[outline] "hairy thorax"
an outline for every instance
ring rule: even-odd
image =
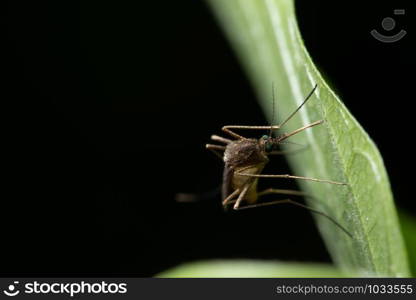
[[[225,150],[224,155],[224,160],[225,164],[232,167],[247,166],[254,165],[262,163],[267,163],[268,159],[258,140],[254,139],[244,139],[240,140],[234,141],[232,143],[228,144]]]

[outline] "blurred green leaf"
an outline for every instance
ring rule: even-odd
[[[399,216],[403,235],[406,246],[409,256],[409,260],[411,272],[413,277],[416,277],[416,217],[408,214],[402,211],[399,211]]]
[[[318,88],[314,96],[282,130],[288,132],[317,120],[324,119],[324,124],[305,131],[293,137],[292,141],[309,145],[309,149],[287,157],[295,175],[305,176],[346,182],[349,186],[340,186],[314,182],[298,181],[302,189],[311,194],[317,199],[309,204],[333,217],[353,234],[354,240],[323,217],[316,217],[319,229],[334,261],[342,270],[369,276],[408,276],[409,272],[406,254],[388,179],[381,156],[376,146],[324,80],[313,63],[303,44],[297,25],[293,1],[289,0],[208,0],[215,14],[222,25],[247,72],[259,97],[261,105],[270,120],[282,120],[296,109],[317,82]],[[276,115],[272,117],[272,81],[275,85],[277,93],[276,108]],[[264,179],[269,181],[271,186],[279,187],[279,179]],[[357,94],[357,101],[368,101],[372,99],[361,99]],[[330,37],[327,45],[331,47]]]
[[[238,260],[214,260],[210,261],[203,261],[184,264],[159,274],[155,277],[183,278],[206,277],[210,278],[215,277],[215,278],[246,277],[264,278],[277,277],[342,277],[346,275],[342,273],[333,266],[325,264],[299,263],[287,263],[272,261]]]

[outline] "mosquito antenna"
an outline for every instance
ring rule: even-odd
[[[273,133],[273,127],[272,127],[274,123],[275,113],[275,93],[274,82],[272,82],[272,121],[270,125],[271,125],[269,135],[269,137],[272,137]]]
[[[316,83],[314,87],[305,99],[297,109],[291,114],[290,115],[284,122],[279,125],[281,127],[289,121],[300,109],[309,99],[313,94],[317,87],[317,85]]]

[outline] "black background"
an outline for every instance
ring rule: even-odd
[[[303,261],[329,261],[329,257],[309,213],[296,208],[282,206],[224,214],[221,209],[219,196],[201,203],[180,205],[173,200],[177,192],[203,193],[215,189],[221,181],[222,163],[203,148],[210,136],[227,123],[266,124],[249,83],[205,3],[188,0],[147,2],[131,1],[30,1],[24,2],[10,1],[1,18],[5,29],[1,92],[3,129],[3,188],[1,200],[2,275],[51,276],[149,276],[182,262],[207,258],[261,258]],[[384,158],[398,205],[410,211],[414,196],[412,169],[414,162],[413,112],[415,71],[414,27],[409,20],[415,17],[409,2],[392,1],[368,3],[363,1],[296,1],[301,31],[312,57],[353,114],[377,144]],[[393,34],[403,27],[409,34],[402,40],[393,44],[383,44],[370,37],[369,30],[378,29],[382,34],[381,19],[392,15],[395,8],[406,8],[406,16],[395,16],[397,24]],[[274,164],[283,171],[288,169],[283,159]],[[288,188],[297,186],[287,182],[281,183]]]

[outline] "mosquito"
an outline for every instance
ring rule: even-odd
[[[280,178],[304,180],[337,185],[347,185],[345,183],[328,180],[285,174],[278,174],[274,175],[262,174],[263,169],[269,161],[269,156],[283,154],[283,151],[278,150],[280,144],[284,144],[285,140],[305,130],[322,124],[324,120],[319,120],[299,128],[291,132],[274,137],[274,131],[282,128],[302,107],[309,100],[316,90],[317,84],[314,87],[297,109],[288,116],[283,122],[278,125],[262,126],[253,126],[231,125],[223,126],[221,130],[232,138],[227,138],[216,135],[211,136],[212,140],[221,144],[206,144],[206,148],[210,150],[224,161],[224,166],[222,186],[222,204],[225,209],[229,206],[233,204],[233,209],[238,210],[256,207],[280,204],[286,203],[298,206],[325,217],[331,221],[348,235],[352,237],[350,233],[334,219],[323,212],[290,199],[286,199],[266,202],[258,203],[260,197],[271,194],[279,194],[295,196],[308,196],[304,193],[296,190],[292,190],[269,188],[259,192],[257,188],[259,178]],[[234,130],[269,130],[269,134],[261,136],[259,139],[245,137]],[[273,90],[273,111],[274,109],[274,87]]]

